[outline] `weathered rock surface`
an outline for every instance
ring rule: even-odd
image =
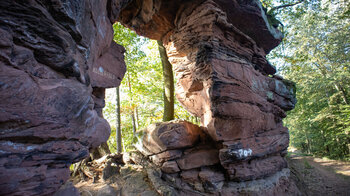
[[[145,156],[150,156],[150,160],[159,165],[166,163],[167,169],[162,172],[167,173],[164,179],[181,187],[181,181],[194,180],[189,185],[193,190],[210,193],[214,191],[228,194],[233,192],[225,188],[224,182],[232,181],[243,182],[254,181],[262,183],[271,176],[277,176],[288,167],[284,158],[289,141],[288,129],[282,126],[282,119],[286,117],[286,111],[293,109],[296,102],[295,95],[295,87],[293,83],[278,77],[274,77],[276,70],[266,59],[266,54],[280,43],[283,36],[278,30],[269,24],[260,2],[256,0],[242,1],[207,0],[189,1],[176,1],[182,5],[175,5],[174,1],[151,0],[146,2],[134,0],[122,10],[118,20],[140,34],[156,39],[161,39],[166,47],[169,60],[173,65],[177,81],[176,95],[179,101],[191,113],[201,118],[202,133],[204,138],[209,135],[211,139],[206,142],[201,140],[190,148],[184,145],[173,148],[159,148],[151,152],[143,151]],[[288,180],[281,177],[275,180],[271,188],[263,194],[271,193],[275,190],[281,191]],[[152,137],[143,140],[143,147],[149,149],[157,142],[150,142]],[[170,155],[169,149],[182,151],[174,156]],[[210,172],[201,170],[207,166],[215,168]],[[176,175],[176,170],[175,160],[180,170]],[[168,156],[161,155],[157,157],[156,153],[166,153]],[[164,137],[163,144],[170,138]],[[217,178],[222,180],[207,181]],[[292,188],[290,193],[297,191]],[[224,174],[225,180],[220,179]],[[154,125],[160,127],[164,125]]]
[[[69,177],[69,167],[71,163],[78,161],[89,155],[89,149],[93,148],[106,141],[109,136],[110,128],[106,120],[102,118],[102,109],[104,105],[104,88],[118,86],[126,70],[123,58],[123,48],[112,41],[113,35],[112,24],[109,18],[107,0],[97,1],[63,1],[58,0],[42,1],[33,1],[29,0],[21,1],[4,0],[0,2],[0,173],[0,195],[49,195],[56,191]]]
[[[97,192],[96,196],[114,196],[118,195],[119,192],[117,191],[112,187],[108,185],[107,185],[103,187]]]
[[[288,143],[288,133],[286,128],[269,132],[261,133],[254,138],[238,139],[234,141],[220,142],[213,140],[209,137],[205,137],[207,133],[204,127],[196,127],[200,136],[198,141],[190,146],[186,145],[180,145],[170,150],[166,150],[158,154],[154,154],[144,150],[149,144],[148,142],[143,142],[141,150],[143,157],[128,156],[133,160],[128,162],[137,164],[147,168],[159,167],[162,174],[160,178],[153,183],[164,184],[161,186],[172,187],[176,190],[180,190],[175,194],[196,195],[218,195],[219,193],[223,195],[237,195],[241,194],[256,195],[263,191],[264,195],[278,194],[289,194],[294,195],[299,193],[294,183],[290,180],[286,161],[284,157]],[[169,129],[162,131],[166,133],[176,127],[191,123],[184,121],[169,122],[153,124],[150,130]],[[160,141],[160,134],[154,134],[153,141]],[[140,140],[145,141],[145,138],[150,138],[149,131]],[[164,137],[169,140],[172,137]],[[232,187],[240,187],[235,189]]]
[[[64,0],[34,1],[30,0],[18,1],[3,0],[0,4],[0,100],[0,195],[48,195],[56,191],[69,177],[69,165],[86,157],[91,149],[106,141],[110,131],[109,125],[102,117],[105,88],[118,86],[124,74],[123,48],[113,42],[112,23],[117,20],[145,36],[163,41],[177,78],[177,98],[186,109],[201,119],[201,127],[183,121],[158,124],[147,129],[140,145],[141,152],[163,170],[162,180],[173,184],[173,188],[159,189],[172,194],[175,189],[182,195],[192,195],[211,194],[219,192],[223,195],[246,194],[262,194],[266,195],[297,192],[288,178],[288,171],[284,158],[289,139],[287,129],[283,127],[282,120],[296,103],[293,83],[274,76],[276,70],[266,59],[266,54],[280,43],[283,35],[268,23],[259,0],[240,1],[210,0],[173,1],[157,0],[136,0],[68,1]],[[156,194],[144,180],[146,173],[133,173],[127,181],[128,189],[123,189],[121,194],[134,194],[136,189],[148,194]],[[134,163],[143,163],[143,157],[137,156]],[[189,178],[195,182],[189,183]]]
[[[203,166],[207,166],[214,165],[219,163],[218,153],[218,149],[200,149],[196,150],[192,150],[176,161],[181,169],[186,170],[195,168],[199,168]]]
[[[135,156],[129,155],[130,163],[121,166],[118,171],[106,182],[101,179],[94,184],[91,182],[80,182],[76,184],[82,196],[89,195],[97,196],[101,193],[115,192],[118,195],[126,196],[133,195],[167,195],[171,196],[184,195],[205,196],[214,195],[297,195],[301,195],[294,183],[290,179],[289,169],[283,169],[268,177],[256,180],[237,182],[227,179],[222,169],[216,166],[204,167],[188,170],[181,171],[180,173],[166,173],[143,156],[141,163]],[[107,164],[95,165],[88,166],[92,172],[98,172],[101,167],[107,167]],[[123,156],[127,155],[124,152]]]
[[[176,173],[180,171],[179,167],[176,161],[168,161],[164,163],[163,162],[161,169],[163,172],[168,173]]]
[[[143,129],[142,145],[140,150],[144,152],[145,154],[150,155],[161,153],[167,150],[171,150],[184,148],[193,146],[197,142],[199,141],[201,132],[199,127],[190,123],[186,121],[171,121],[169,122],[153,124],[149,126],[144,130]],[[165,154],[160,156],[166,156]]]
[[[55,193],[53,196],[80,196],[80,194],[77,188],[75,188],[71,182],[67,182],[67,183],[60,187],[61,188],[57,191]]]
[[[168,160],[173,160],[182,156],[182,150],[169,150],[158,154],[152,155],[150,156],[150,160],[157,165],[161,165],[163,163]]]

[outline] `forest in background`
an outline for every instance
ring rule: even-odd
[[[290,145],[304,152],[318,156],[323,156],[335,159],[341,159],[350,160],[350,63],[350,2],[345,0],[305,0],[296,5],[283,7],[274,10],[273,14],[278,20],[283,22],[284,26],[282,30],[285,36],[283,41],[278,48],[274,50],[269,54],[268,59],[276,65],[278,69],[278,74],[282,75],[284,78],[295,82],[297,89],[296,93],[298,102],[294,110],[290,111],[284,121],[285,126],[289,127],[290,133]],[[264,2],[266,7],[270,8],[270,10],[279,5],[291,5],[298,1],[279,0],[279,4],[277,6],[275,1],[269,0]]]
[[[126,151],[133,149],[132,145],[137,142],[138,133],[136,132],[145,128],[152,123],[163,121],[163,111],[164,106],[163,95],[163,73],[162,64],[159,52],[157,41],[148,39],[138,35],[133,31],[124,27],[119,23],[113,24],[114,34],[114,41],[122,46],[126,49],[125,56],[125,60],[127,67],[127,71],[119,88],[120,94],[120,110],[123,150]],[[111,126],[111,135],[108,141],[111,152],[117,151],[116,136],[116,89],[107,89],[106,96],[106,105],[103,112],[105,118]],[[195,124],[199,124],[198,119],[190,114],[181,105],[175,98],[174,109],[174,119],[184,119]],[[177,82],[173,81],[174,85]]]
[[[302,151],[319,156],[324,156],[336,159],[350,160],[350,38],[350,3],[345,0],[263,0],[270,23],[279,27],[285,36],[282,43],[268,55],[268,59],[278,68],[278,74],[289,80],[296,82],[298,102],[295,109],[288,113],[284,123],[290,130],[291,140],[290,145]],[[163,70],[157,42],[139,36],[134,32],[117,23],[113,27],[115,32],[114,39],[117,43],[124,46],[126,50],[125,59],[127,66],[127,71],[119,89],[120,95],[120,113],[123,150],[128,151],[137,140],[137,130],[141,130],[152,123],[162,121],[164,104],[163,97]],[[104,110],[104,116],[110,123],[112,131],[108,144],[112,152],[116,151],[116,129],[117,125],[116,118],[116,89],[108,89],[106,96],[106,106]],[[198,124],[198,119],[187,112],[175,99],[174,110],[174,119],[184,119]]]

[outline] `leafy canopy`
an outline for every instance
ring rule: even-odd
[[[295,109],[289,113],[284,122],[290,130],[291,136],[291,144],[303,151],[323,156],[328,156],[332,158],[350,159],[349,151],[350,149],[350,108],[349,104],[350,98],[350,66],[350,5],[348,1],[340,0],[327,0],[317,1],[309,0],[297,5],[278,10],[278,17],[285,25],[285,37],[282,44],[269,55],[269,59],[275,63],[279,64],[279,73],[288,79],[297,83],[297,96],[298,102]],[[264,6],[272,7],[288,3],[292,3],[296,1],[268,0],[263,2]]]

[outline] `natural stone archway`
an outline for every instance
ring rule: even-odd
[[[163,146],[158,151],[143,152],[155,163],[162,167],[166,179],[177,179],[211,184],[210,188],[202,191],[209,193],[214,190],[224,195],[243,193],[277,194],[286,191],[294,195],[293,185],[288,178],[288,169],[284,158],[289,140],[288,130],[282,126],[282,119],[286,116],[285,111],[292,109],[295,103],[293,84],[273,75],[276,69],[268,63],[265,57],[268,52],[279,44],[282,38],[281,33],[267,23],[265,14],[258,0],[239,1],[209,0],[134,0],[70,1],[60,0],[38,1],[17,1],[3,0],[0,4],[0,127],[0,194],[19,195],[51,194],[69,178],[69,165],[86,157],[90,149],[107,140],[109,133],[109,124],[100,116],[104,103],[104,88],[118,86],[124,74],[123,49],[112,41],[112,23],[117,20],[140,34],[153,39],[162,40],[165,45],[177,78],[177,98],[191,113],[201,118],[201,128],[181,122],[161,129],[156,127],[147,131],[157,139],[154,143],[144,142],[143,146],[151,148],[160,142],[169,143],[170,136],[158,141],[156,133],[170,133],[167,129],[179,132],[178,138],[189,138],[182,143],[171,146]],[[189,166],[187,162],[198,157],[205,161]]]
[[[259,1],[222,1],[218,0],[196,1],[172,1],[168,2],[160,1],[139,1],[135,0],[121,12],[119,20],[142,35],[148,36],[155,39],[161,39],[165,43],[170,61],[175,68],[175,74],[178,81],[176,94],[179,101],[193,114],[201,118],[201,124],[218,146],[220,163],[226,170],[229,180],[238,181],[247,181],[271,176],[288,166],[284,158],[286,154],[289,141],[288,129],[282,126],[282,119],[286,116],[285,112],[294,108],[296,102],[292,83],[275,76],[275,68],[267,62],[265,55],[281,41],[282,37],[281,33],[268,24],[265,14]],[[170,12],[176,14],[170,16]]]

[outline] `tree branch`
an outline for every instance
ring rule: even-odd
[[[286,4],[274,7],[269,10],[269,13],[273,13],[274,11],[279,9],[293,6],[297,5],[305,1],[303,0],[301,0],[295,3],[287,4]]]

